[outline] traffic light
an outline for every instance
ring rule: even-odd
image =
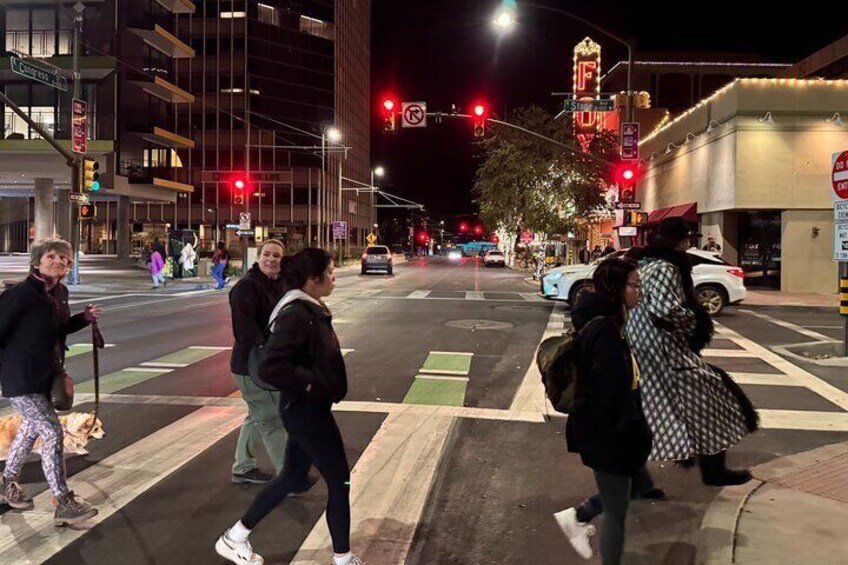
[[[478,225],[478,226],[475,227],[474,231],[475,235],[480,235],[484,232],[483,231],[482,227]]]
[[[395,109],[397,105],[395,99],[388,97],[383,99],[381,106],[383,121],[383,131],[387,133],[392,133],[396,131],[396,114]]]
[[[462,233],[464,233],[468,231],[468,227],[467,223],[464,223],[464,222],[459,225],[459,231]]]
[[[101,187],[99,181],[99,164],[97,161],[89,159],[84,159],[84,166],[83,171],[84,179],[83,186],[85,191],[95,192],[99,191]]]
[[[486,121],[488,115],[488,111],[485,105],[477,103],[472,109],[473,131],[473,137],[480,138],[485,136]]]
[[[429,238],[428,234],[425,232],[420,232],[418,236],[418,239],[420,243],[424,244],[428,242]]]
[[[245,201],[245,194],[246,182],[242,177],[237,177],[232,181],[233,189],[233,204],[236,206],[243,206]]]
[[[95,218],[96,214],[96,207],[92,204],[81,204],[79,207],[79,218],[82,220],[86,220]]]
[[[640,175],[640,173],[637,162],[632,160],[627,160],[620,163],[616,168],[614,172],[614,180],[619,189],[619,202],[635,202],[635,187]]]

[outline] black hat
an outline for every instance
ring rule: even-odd
[[[658,226],[657,234],[664,240],[668,242],[679,242],[685,239],[693,237],[701,237],[701,233],[695,233],[688,222],[682,218],[678,217],[664,218]]]

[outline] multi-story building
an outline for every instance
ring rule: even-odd
[[[117,252],[121,257],[150,237],[175,229],[192,229],[208,248],[216,238],[235,244],[239,212],[251,212],[257,240],[273,235],[302,243],[327,244],[331,239],[331,221],[348,221],[350,244],[362,243],[372,220],[370,193],[347,190],[370,185],[370,2],[303,1],[294,6],[284,1],[208,0],[107,0],[85,2],[82,61],[84,96],[89,105],[89,155],[101,161],[103,191],[93,196],[98,205],[98,218],[84,225],[83,248],[91,252]],[[39,198],[32,175],[42,174],[50,161],[54,188],[67,188],[70,174],[62,158],[39,139],[24,127],[6,110],[3,122],[12,138],[0,142],[0,164],[8,179],[0,179],[0,250],[26,250],[34,209],[43,211],[47,197]],[[27,46],[29,56],[67,72],[70,68],[74,2],[42,2],[11,4],[4,12],[7,45]],[[61,140],[69,139],[70,95],[10,73],[0,58],[0,82],[6,93]],[[57,233],[66,236],[67,197],[56,193]],[[20,155],[34,144],[39,148],[30,161],[35,170],[26,170]],[[341,139],[333,142],[325,135],[330,126],[339,129]],[[243,194],[233,188],[235,177],[247,181]]]

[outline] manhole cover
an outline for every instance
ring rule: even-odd
[[[505,330],[515,327],[511,323],[499,321],[478,319],[467,319],[465,320],[456,320],[447,322],[443,325],[454,328],[473,330]]]

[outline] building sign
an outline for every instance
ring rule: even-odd
[[[338,240],[347,240],[347,221],[333,221],[332,224],[332,229],[333,239]]]
[[[601,46],[587,37],[574,48],[573,89],[575,100],[580,101],[588,101],[597,99],[600,91],[601,81]],[[591,111],[587,112],[575,112],[574,117],[576,131],[585,147],[589,140],[599,129],[601,125],[601,115],[597,112]]]
[[[621,135],[621,158],[624,160],[634,160],[638,159],[639,133],[639,128],[640,126],[638,122],[625,122],[622,124]]]
[[[87,105],[85,101],[73,99],[72,104],[72,149],[75,154],[86,154],[87,150]]]

